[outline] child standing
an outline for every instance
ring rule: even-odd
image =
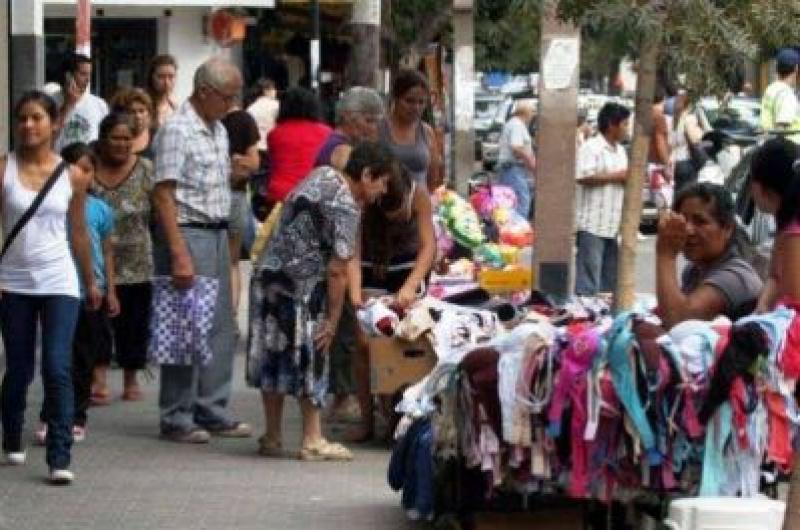
[[[72,432],[74,442],[84,441],[86,434],[87,412],[90,400],[93,369],[98,358],[108,358],[111,354],[112,342],[110,319],[119,313],[119,305],[115,290],[113,255],[111,249],[111,235],[113,231],[114,217],[112,209],[103,201],[94,195],[90,189],[86,201],[85,211],[87,231],[90,239],[93,271],[98,288],[104,293],[104,302],[98,310],[92,310],[86,303],[84,290],[76,329],[73,341],[73,354],[72,373],[75,404],[75,414]],[[78,166],[93,179],[96,161],[93,151],[85,143],[79,142],[67,146],[61,151],[62,158],[71,164]],[[44,445],[47,435],[46,410],[44,404],[40,415],[41,423],[35,434],[37,443]]]

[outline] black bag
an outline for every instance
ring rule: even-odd
[[[19,219],[9,233],[4,242],[0,256],[0,260],[4,257],[14,240],[27,223],[34,215],[54,185],[61,173],[67,165],[67,162],[62,160],[54,170],[36,196],[31,204]]]

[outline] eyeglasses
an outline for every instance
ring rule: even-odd
[[[235,102],[238,97],[238,93],[230,94],[226,94],[217,88],[210,85],[207,85],[209,89],[216,93],[225,104],[231,104]]]

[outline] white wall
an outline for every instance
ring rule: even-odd
[[[10,114],[10,103],[9,99],[10,83],[10,75],[8,57],[8,52],[10,44],[9,39],[8,23],[9,15],[7,2],[0,2],[0,80],[0,119],[0,152],[6,152],[9,147],[9,132],[10,120],[7,118]]]

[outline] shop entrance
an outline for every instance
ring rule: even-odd
[[[106,99],[110,98],[119,86],[135,86],[144,87],[149,61],[155,56],[157,47],[157,19],[145,19],[96,18],[92,19],[92,34],[91,41],[94,64],[92,92]],[[45,19],[46,73],[46,81],[58,82],[64,60],[75,48],[75,19],[57,18]]]

